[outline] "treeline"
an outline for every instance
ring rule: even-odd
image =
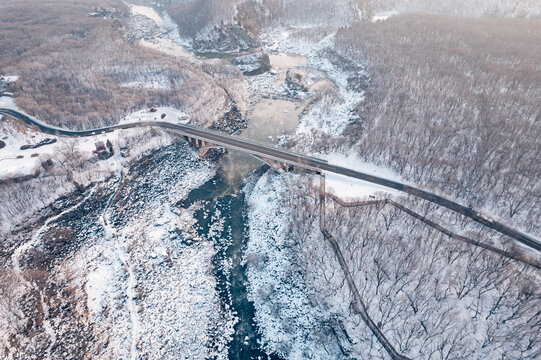
[[[337,49],[368,66],[372,84],[366,91],[366,101],[358,111],[362,120],[345,132],[361,156],[367,160],[391,167],[405,178],[418,184],[488,211],[535,235],[540,235],[541,205],[541,175],[539,139],[541,135],[541,110],[539,106],[541,95],[541,28],[536,20],[478,20],[431,16],[412,15],[395,17],[377,24],[360,24],[340,31],[336,38]]]
[[[541,4],[535,0],[477,0],[475,1],[467,0],[364,0],[356,0],[360,8],[370,10],[371,13],[393,13],[413,12],[454,15],[473,17],[518,17],[527,18],[541,15]]]

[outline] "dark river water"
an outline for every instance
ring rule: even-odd
[[[238,322],[235,326],[235,333],[229,348],[229,359],[281,359],[276,355],[267,353],[261,349],[261,338],[254,323],[254,305],[247,298],[247,278],[242,260],[248,237],[244,185],[246,181],[255,181],[269,168],[259,160],[238,151],[229,151],[220,161],[220,169],[215,177],[199,188],[192,191],[184,202],[182,207],[187,208],[197,203],[203,205],[195,213],[199,235],[214,241],[217,251],[213,263],[217,279],[219,293],[223,304],[229,304],[238,318]],[[256,105],[250,112],[248,126],[241,135],[252,140],[276,144],[277,136],[293,133],[298,125],[300,110],[292,101],[267,99]],[[223,218],[223,230],[218,234],[213,229],[213,223]],[[281,69],[280,74],[284,78],[286,69]],[[288,61],[288,57],[283,55],[283,61]],[[294,63],[300,60],[294,57]]]
[[[242,262],[245,247],[248,239],[247,227],[245,194],[242,189],[242,184],[229,182],[227,175],[222,169],[214,178],[198,188],[192,191],[181,207],[188,208],[196,203],[202,205],[195,213],[199,235],[214,241],[217,251],[213,261],[217,282],[217,290],[224,305],[229,304],[238,318],[235,328],[235,333],[229,347],[229,359],[281,359],[273,354],[268,354],[261,349],[260,343],[261,339],[254,321],[254,305],[247,298],[247,279],[244,266]],[[251,176],[252,181],[264,172],[266,168],[258,168]],[[213,230],[213,225],[220,220],[224,221],[222,229],[217,232]]]

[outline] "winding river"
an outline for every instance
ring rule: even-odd
[[[225,307],[229,305],[239,321],[235,326],[235,332],[229,348],[229,359],[280,359],[277,355],[266,353],[261,347],[261,339],[254,321],[255,306],[247,298],[247,279],[243,262],[244,249],[248,240],[245,195],[242,188],[247,178],[258,178],[265,170],[261,161],[239,151],[230,151],[221,159],[219,171],[216,176],[201,187],[192,191],[182,205],[185,209],[197,203],[202,205],[195,213],[199,235],[214,241],[217,252],[213,262],[217,280],[217,290]],[[283,99],[264,99],[254,105],[248,115],[248,126],[240,136],[253,140],[276,144],[279,136],[293,134],[299,123],[299,116],[304,107],[295,102]],[[305,58],[283,54],[271,56],[271,64],[276,73],[276,83],[282,83],[285,79],[286,70],[307,63]],[[224,220],[220,234],[215,234],[213,227],[214,221],[219,218]]]

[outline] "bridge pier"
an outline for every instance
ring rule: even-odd
[[[286,172],[291,172],[295,170],[295,166],[287,163],[288,162],[283,162],[265,158],[261,157],[260,158],[261,160],[281,173]]]
[[[200,147],[199,152],[201,158],[205,158],[208,153],[210,149],[208,148],[201,148]]]

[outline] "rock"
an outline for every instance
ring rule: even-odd
[[[288,70],[286,74],[286,80],[285,80],[287,88],[292,91],[297,92],[306,92],[308,89],[306,85],[302,74],[299,72],[292,70]]]
[[[239,132],[247,127],[246,119],[241,112],[234,101],[230,98],[230,107],[228,112],[222,117],[216,121],[212,127],[212,129],[226,132],[230,134],[234,134]]]
[[[52,167],[53,167],[54,164],[53,163],[52,159],[48,158],[50,159],[46,159],[48,160],[42,162],[41,165],[44,169],[48,169]]]
[[[111,9],[95,6],[93,12],[88,13],[88,16],[93,17],[94,17],[115,18],[118,12],[116,8]]]
[[[267,53],[261,51],[256,52],[252,53],[238,56],[232,60],[232,64],[244,73],[244,74],[249,76],[261,74],[270,70],[270,59]]]
[[[216,54],[225,53],[235,53],[241,51],[248,51],[249,49],[253,49],[259,46],[259,43],[252,34],[238,24],[233,24],[229,25],[217,25],[210,29],[206,28],[194,36],[194,40],[192,44],[193,50],[198,53]]]

